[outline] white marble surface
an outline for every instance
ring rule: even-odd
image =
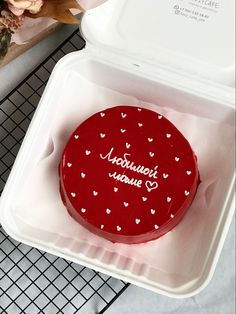
[[[188,299],[181,300],[171,299],[131,285],[126,291],[110,308],[107,312],[109,314],[121,313],[160,314],[164,313],[189,314],[187,313],[205,314],[209,313],[214,314],[235,314],[235,219],[230,228],[224,247],[213,278],[207,288],[198,295]],[[73,31],[73,27],[65,27],[59,31],[40,43],[17,59],[0,70],[0,98],[3,98],[13,88],[37,65],[61,42]],[[91,309],[91,313],[95,312]]]

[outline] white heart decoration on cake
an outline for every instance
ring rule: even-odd
[[[155,154],[153,152],[149,152],[150,157],[154,157]]]
[[[186,171],[187,175],[191,175],[192,171]]]
[[[85,178],[86,174],[82,172],[81,175],[82,178]]]
[[[147,181],[146,181],[145,185],[149,193],[150,192],[153,190],[158,188],[158,183],[154,181],[155,182]]]
[[[171,197],[167,197],[167,202],[170,203],[172,199]]]
[[[83,207],[81,210],[82,213],[85,213],[86,211],[85,207],[84,209]]]
[[[122,228],[119,226],[116,227],[117,231],[121,231]]]
[[[143,110],[140,108],[136,109],[140,112]]]
[[[153,216],[156,212],[154,209],[151,209],[151,213]]]
[[[76,197],[76,193],[73,193],[72,191],[71,195],[74,199]]]
[[[72,163],[69,163],[68,161],[67,165],[70,169],[72,167]]]
[[[90,150],[86,150],[85,152],[87,156],[91,154],[91,151]]]
[[[114,192],[118,192],[118,188],[116,187],[114,187]]]
[[[187,197],[190,193],[189,191],[185,190],[185,192],[184,192]]]
[[[170,216],[173,220],[174,216],[172,213]]]
[[[123,113],[121,113],[122,118],[126,118],[127,114]]]
[[[74,135],[74,138],[77,140],[79,137],[79,135]]]
[[[158,225],[154,225],[154,227],[157,231],[159,228],[159,226]]]
[[[138,123],[139,128],[140,127],[143,127],[143,124],[142,123]]]
[[[169,134],[166,134],[167,139],[168,138],[171,138],[171,134],[167,133]]]
[[[104,229],[104,225],[101,225],[100,228],[103,229]]]
[[[106,135],[104,133],[100,133],[100,137],[103,138],[105,138]]]
[[[126,142],[126,147],[128,150],[131,146],[131,144],[127,143]]]
[[[101,112],[100,115],[102,117],[106,116],[105,115],[105,113]]]
[[[163,173],[163,178],[166,179],[170,176],[169,175],[165,173]]]
[[[97,191],[93,191],[93,195],[96,196],[98,195],[98,192]]]
[[[147,197],[142,197],[142,199],[145,203],[147,201]]]
[[[175,161],[177,162],[181,159],[179,157],[175,157]]]
[[[121,133],[125,133],[126,131],[126,129],[121,129]]]
[[[158,115],[158,119],[160,120],[164,117],[162,115]]]
[[[123,203],[125,207],[128,207],[129,205],[129,203],[125,202]]]
[[[108,215],[111,213],[111,210],[108,208],[107,207],[106,212]]]
[[[139,219],[137,219],[135,220],[136,224],[139,224],[141,220]]]
[[[148,140],[150,143],[153,142],[153,138],[148,138]]]

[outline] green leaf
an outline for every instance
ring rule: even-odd
[[[4,9],[6,8],[5,3],[3,0],[0,0],[0,12]]]
[[[9,46],[10,46],[11,40],[11,35],[12,35],[10,30],[8,29],[3,29],[0,33],[0,59],[1,59],[7,54]]]

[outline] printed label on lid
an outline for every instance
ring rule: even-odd
[[[173,3],[173,11],[175,15],[197,22],[206,22],[212,17],[220,11],[221,5],[219,1],[201,0],[174,0]]]

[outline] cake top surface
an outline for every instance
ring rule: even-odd
[[[85,221],[105,232],[130,236],[134,236],[151,232],[164,228],[171,223],[174,218],[182,214],[189,197],[195,195],[198,172],[195,156],[188,142],[172,123],[163,116],[151,110],[130,106],[119,106],[96,113],[81,124],[75,131],[67,144],[63,154],[61,178],[63,188],[72,206]]]

